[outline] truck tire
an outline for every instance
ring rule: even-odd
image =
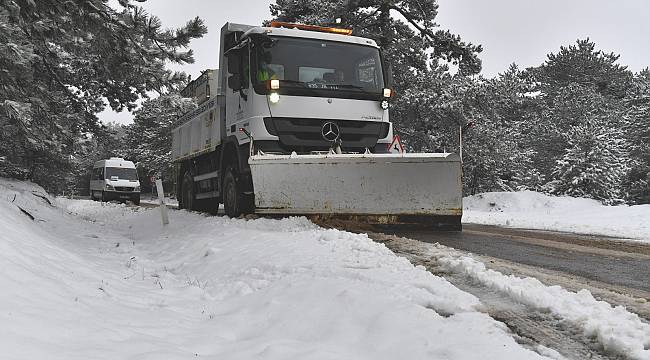
[[[133,196],[131,200],[134,205],[139,206],[140,204],[140,197],[139,195],[137,196]]]
[[[194,184],[193,179],[190,173],[186,172],[183,178],[181,187],[180,202],[179,207],[182,209],[192,210],[196,210],[195,199]]]
[[[106,202],[106,198],[105,193],[103,190],[101,193],[100,201],[102,202]]]
[[[223,197],[224,208],[226,215],[233,218],[238,217],[243,214],[247,214],[252,212],[254,207],[251,196],[243,193],[240,186],[236,180],[235,171],[231,168],[226,170],[223,183]]]

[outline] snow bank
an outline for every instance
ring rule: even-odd
[[[530,191],[520,192],[497,192],[481,194],[464,198],[464,207],[463,222],[533,229],[548,230],[621,237],[650,242],[650,205],[624,206],[604,206],[600,202],[590,199],[566,197],[554,197]]]
[[[520,278],[512,275],[508,276],[486,268],[484,264],[460,253],[451,251],[445,247],[438,245],[430,253],[446,270],[465,274],[482,284],[507,294],[515,300],[541,310],[550,312],[563,320],[568,321],[583,329],[585,336],[596,338],[606,351],[632,359],[650,359],[650,325],[641,320],[638,315],[628,312],[624,307],[618,306],[614,307],[607,302],[596,300],[588,290],[581,290],[576,293],[568,291],[559,286],[546,286],[538,280],[533,278]],[[551,354],[539,351],[547,356]]]
[[[151,195],[152,194],[146,193],[148,194],[141,194],[141,203],[144,204],[148,204],[157,205],[159,204],[159,200],[158,198]],[[165,197],[165,204],[171,207],[175,207],[177,208],[179,204],[177,199],[175,198]]]
[[[32,194],[43,190],[31,184],[0,180],[0,300],[0,348],[5,359],[45,358],[52,359],[183,359],[198,357],[233,359],[397,359],[537,359],[543,357],[518,345],[504,326],[478,310],[479,300],[389,251],[366,236],[319,228],[303,218],[248,221],[204,216],[183,211],[170,212],[171,224],[163,229],[157,209],[145,210],[81,200],[49,199],[55,206]],[[16,205],[34,215],[32,221]]]

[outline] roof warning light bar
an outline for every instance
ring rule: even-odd
[[[353,30],[351,29],[336,28],[330,27],[324,27],[313,25],[300,24],[296,23],[292,23],[277,21],[271,21],[271,27],[278,28],[282,27],[287,28],[293,28],[301,30],[314,31],[321,32],[325,32],[344,35],[352,35]]]

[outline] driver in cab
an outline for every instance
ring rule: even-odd
[[[274,80],[278,79],[277,75],[270,65],[271,63],[271,54],[265,51],[260,58],[260,60],[257,73],[258,81],[263,82],[269,80]]]

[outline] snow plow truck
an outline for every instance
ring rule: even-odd
[[[219,69],[205,71],[181,92],[182,96],[195,98],[198,108],[180,117],[172,133],[172,155],[176,170],[177,195],[181,209],[216,212],[222,203],[227,216],[237,217],[243,214],[296,215],[342,218],[373,224],[413,224],[453,230],[461,230],[462,200],[461,163],[457,153],[410,153],[390,151],[396,148],[389,112],[393,95],[390,67],[385,61],[377,44],[370,39],[353,36],[352,30],[274,22],[269,27],[263,27],[228,23],[221,28]]]

